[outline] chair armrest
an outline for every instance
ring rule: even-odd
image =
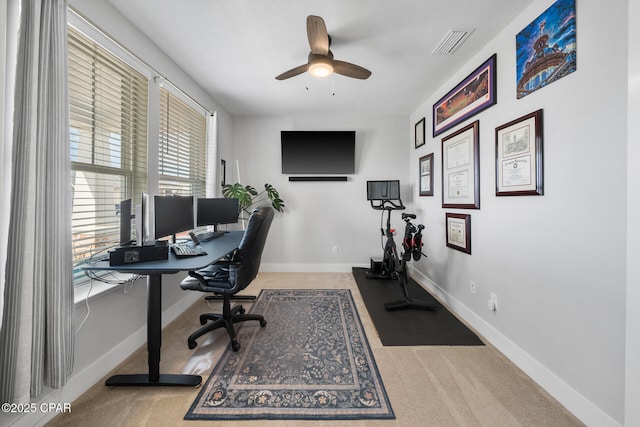
[[[200,290],[204,292],[208,292],[208,286],[209,288],[207,281],[202,275],[195,271],[189,271],[188,274],[191,277],[195,279],[199,282],[200,288]]]
[[[233,271],[234,274],[221,276],[220,278],[216,279],[215,275],[209,276],[206,270],[198,271],[189,271],[188,275],[199,283],[197,289],[190,287],[191,290],[198,290],[204,292],[225,292],[227,291],[236,292],[238,285],[236,281],[236,277],[237,271],[243,268],[242,263],[236,261],[236,262],[225,263],[224,269],[225,268],[229,274],[229,270],[225,266],[236,267]],[[228,286],[224,286],[223,283],[228,283]]]

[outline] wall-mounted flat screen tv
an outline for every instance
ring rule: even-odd
[[[282,174],[355,174],[355,131],[281,131],[282,170]]]

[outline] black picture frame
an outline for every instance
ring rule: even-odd
[[[424,117],[418,121],[414,126],[415,130],[414,136],[415,146],[416,149],[425,144],[425,119]]]
[[[433,152],[424,156],[419,159],[419,196],[434,196],[433,183],[433,176],[434,156]]]

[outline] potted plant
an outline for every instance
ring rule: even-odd
[[[285,205],[278,192],[272,185],[268,183],[264,184],[264,190],[259,192],[253,187],[249,185],[244,186],[239,183],[235,183],[233,184],[228,184],[223,186],[222,193],[225,198],[237,198],[238,200],[241,213],[244,212],[248,216],[253,208],[269,201],[275,210],[283,213]]]

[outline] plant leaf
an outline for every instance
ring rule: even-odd
[[[253,187],[249,185],[243,186],[239,183],[227,184],[223,186],[222,193],[225,198],[237,198],[238,200],[240,209],[248,213],[253,205],[266,200],[260,198],[266,195],[274,209],[280,212],[284,212],[285,203],[280,197],[279,193],[271,184],[267,183],[264,186],[265,190],[260,193]]]

